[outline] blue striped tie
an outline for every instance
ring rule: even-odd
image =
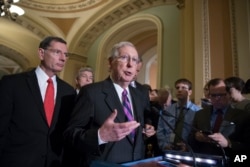
[[[127,92],[125,88],[124,91],[122,93],[122,97],[123,109],[126,116],[128,120],[129,121],[133,121],[134,119],[132,113],[131,105],[127,96],[128,93]],[[133,141],[134,141],[135,131],[133,130],[130,135],[130,136],[132,140]]]

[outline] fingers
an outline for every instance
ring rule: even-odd
[[[103,141],[108,142],[114,141],[118,141],[122,139],[128,135],[135,129],[140,126],[140,123],[139,123],[135,121],[126,122],[122,123],[118,123],[114,122],[115,119],[117,115],[117,111],[115,108],[114,110],[106,120],[104,123],[101,127],[99,133],[100,131],[100,136]]]
[[[197,140],[201,142],[209,142],[211,139],[207,136],[206,136],[201,132],[197,131],[195,134],[196,141]]]
[[[149,137],[153,136],[156,132],[154,128],[154,126],[147,124],[146,123],[144,130],[143,128],[143,133],[148,137]]]
[[[139,123],[135,121],[129,121],[131,122],[118,123],[114,124],[114,130],[115,130],[119,133],[123,134],[127,134],[127,135],[129,134],[135,129],[140,126],[140,123]]]
[[[102,135],[101,136],[103,140],[103,141],[107,141],[109,142],[114,141],[118,141],[124,138],[128,135],[136,128],[141,125],[135,121],[128,122],[122,123],[116,123],[112,121],[112,123],[110,120],[109,124],[107,124],[101,128]],[[107,119],[113,120],[112,113],[110,117]]]
[[[223,147],[227,147],[228,145],[228,140],[220,133],[215,133],[211,135],[209,135],[209,139],[210,138],[218,144]]]
[[[170,144],[166,146],[165,149],[168,150],[173,150],[173,146],[174,145]]]

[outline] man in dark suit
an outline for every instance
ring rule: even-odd
[[[145,146],[143,140],[145,135],[149,137],[155,134],[154,126],[148,125],[144,125],[144,115],[149,106],[149,96],[143,97],[145,95],[139,90],[130,86],[130,82],[133,80],[138,62],[138,54],[133,44],[129,42],[121,42],[113,46],[109,59],[110,71],[110,76],[106,80],[85,86],[81,89],[74,109],[71,118],[68,129],[65,132],[65,139],[70,143],[84,155],[84,165],[89,166],[92,160],[101,160],[116,163],[121,163],[136,160],[143,159]],[[124,96],[122,95],[125,90],[129,93],[125,98],[128,99],[129,103],[132,107],[130,108],[128,104],[124,105]],[[132,109],[131,117],[124,113],[128,108]]]
[[[39,44],[38,55],[41,61],[40,65],[37,68],[30,71],[3,77],[0,86],[0,167],[60,167],[63,151],[63,137],[62,135],[70,113],[72,109],[75,96],[74,88],[56,76],[56,73],[61,72],[68,58],[66,42],[62,39],[58,37],[47,37]],[[53,96],[49,100],[54,102],[50,108],[52,109],[50,120],[43,104],[46,95],[47,83],[48,78],[51,78],[53,87]]]
[[[201,131],[193,131],[190,137],[190,141],[191,145],[195,152],[216,155],[223,155],[225,150],[225,155],[230,158],[230,166],[240,165],[233,162],[236,155],[239,154],[246,154],[250,148],[249,140],[250,140],[250,118],[248,113],[242,110],[232,108],[230,105],[230,97],[226,90],[225,84],[223,80],[218,78],[214,78],[208,82],[209,95],[211,99],[212,108],[205,108],[201,110],[196,113],[194,118],[193,125],[195,129],[199,129]]]
[[[162,153],[159,148],[158,145],[158,143],[156,135],[146,139],[145,142],[146,143],[145,156],[147,158],[162,155]],[[136,74],[133,80],[134,81],[131,81],[130,85],[139,90],[144,94],[142,97],[143,98],[148,98],[149,96],[149,89],[137,81],[137,77],[143,66],[143,60],[141,56],[139,56],[139,61],[137,65]],[[149,112],[148,113],[147,118],[151,118],[147,120],[146,121],[146,122],[154,126],[156,131],[158,123],[159,116],[153,111]],[[154,106],[158,106],[158,103],[154,101],[150,101],[150,108]]]

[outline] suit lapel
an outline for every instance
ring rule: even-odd
[[[144,117],[142,111],[143,110],[142,105],[141,99],[142,99],[140,92],[139,92],[138,88],[136,88],[129,86],[130,91],[133,105],[134,119],[141,124],[136,130],[135,140],[134,143],[139,142],[140,142],[142,141],[138,140],[139,135],[143,134],[142,133],[142,128],[144,125]],[[140,143],[136,143],[138,144]]]
[[[38,110],[40,113],[45,122],[47,123],[44,109],[43,104],[43,102],[40,90],[38,83],[37,76],[36,78],[35,70],[31,70],[33,71],[27,73],[27,81],[28,87],[31,92],[31,93],[33,96],[34,101],[37,105],[39,109]]]
[[[141,110],[141,108],[140,108],[142,104],[141,105],[141,100],[139,99],[141,99],[138,93],[139,93],[137,89],[138,88],[134,88],[130,86],[129,87],[129,88],[132,100],[133,108],[134,115],[134,119],[139,122],[143,121],[140,119],[142,119],[140,113],[137,112]]]
[[[55,126],[55,122],[57,122],[57,120],[59,113],[60,108],[61,100],[60,100],[62,95],[63,89],[61,82],[61,81],[56,75],[57,87],[57,91],[55,103],[54,111],[51,124],[51,127],[54,127]]]
[[[223,120],[234,120],[234,118],[236,118],[239,113],[235,110],[233,110],[231,106],[229,106],[226,112]]]
[[[120,103],[119,97],[114,87],[111,79],[109,78],[107,79],[106,79],[104,83],[103,90],[104,94],[106,94],[106,96],[105,101],[107,105],[110,109],[111,113],[115,110],[113,109],[117,109],[118,113],[117,114],[117,119],[115,119],[119,122],[124,122],[125,115],[124,114],[121,102]]]
[[[126,117],[124,113],[122,105],[119,99],[119,97],[114,87],[111,79],[109,77],[104,84],[103,92],[107,95],[106,96],[105,101],[108,106],[109,107],[111,112],[115,109],[117,109],[118,113],[116,118],[117,122],[121,122],[121,123],[126,121]],[[137,100],[138,99],[133,97],[135,96],[137,96],[137,92],[133,90],[132,90],[131,94],[132,98],[133,108],[135,119],[138,117],[137,110],[138,112],[138,107],[137,107],[140,102],[141,101]],[[133,143],[129,136],[125,137],[128,139],[131,144],[133,144]],[[136,133],[140,133],[138,131],[138,129]],[[134,89],[136,88],[131,88]],[[131,89],[130,90],[131,92]]]

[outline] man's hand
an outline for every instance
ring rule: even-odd
[[[122,123],[115,123],[114,120],[116,118],[117,114],[117,110],[115,109],[113,113],[109,116],[101,127],[100,126],[99,132],[101,140],[105,142],[109,142],[118,141],[124,138],[128,135],[136,128],[141,124],[135,121],[126,122]]]
[[[149,137],[153,136],[156,132],[154,128],[154,126],[147,124],[145,124],[145,128],[143,129],[143,133],[148,137]]]
[[[176,147],[175,145],[176,150],[185,152],[186,151],[188,150],[186,144],[182,142],[180,142],[176,143]]]
[[[198,130],[195,134],[195,139],[201,142],[211,142],[212,141],[211,138],[210,138],[206,135],[203,133],[199,131]]]
[[[211,135],[208,135],[209,139],[210,138],[217,143],[222,147],[225,148],[223,147],[228,147],[229,144],[227,139],[220,133],[215,133]]]
[[[165,146],[165,150],[173,150],[174,148],[173,144],[169,144]]]

